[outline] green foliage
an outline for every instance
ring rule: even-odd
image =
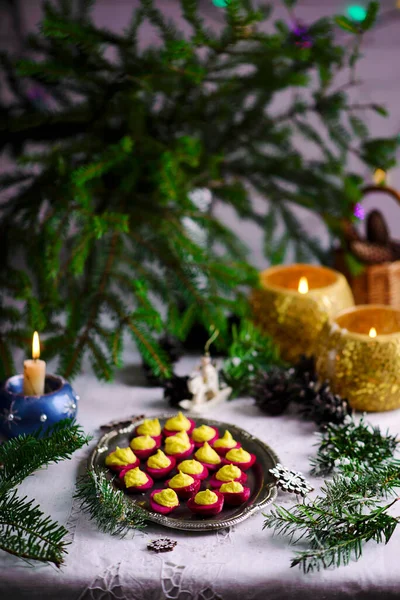
[[[228,357],[224,362],[222,369],[222,375],[225,381],[232,389],[231,398],[249,395],[253,388],[253,384],[259,374],[268,370],[273,366],[281,365],[282,363],[279,357],[279,351],[272,339],[257,329],[251,321],[246,320],[242,320],[239,327],[233,324],[232,331],[232,342],[228,349]]]
[[[365,467],[373,466],[392,457],[399,443],[394,435],[383,435],[378,427],[374,427],[365,422],[363,417],[357,425],[353,420],[340,426],[332,424],[327,425],[326,430],[320,436],[319,446],[316,458],[312,460],[313,474],[326,476],[334,470],[337,461],[342,462],[345,467],[349,460],[352,465],[354,461],[362,462]]]
[[[131,502],[122,491],[115,488],[112,483],[106,476],[104,471],[100,471],[88,470],[85,476],[78,481],[76,494],[75,497],[81,501],[81,508],[89,514],[90,518],[94,520],[101,531],[122,537],[128,533],[132,528],[139,529],[144,526],[146,519],[146,512]]]
[[[298,566],[306,573],[321,569],[342,566],[361,557],[364,543],[372,540],[378,543],[388,543],[399,522],[399,518],[388,514],[389,509],[397,502],[400,485],[400,461],[393,457],[398,444],[395,436],[383,435],[380,430],[361,419],[358,425],[352,420],[340,426],[328,425],[326,431],[321,435],[316,459],[312,460],[314,474],[325,474],[335,471],[333,479],[325,482],[320,494],[313,499],[307,499],[289,509],[278,506],[267,515],[264,526],[286,537],[292,545],[300,544],[308,548],[295,553],[290,566]],[[386,499],[395,496],[388,503]]]
[[[68,532],[65,528],[44,515],[39,507],[25,497],[19,498],[15,489],[24,479],[38,469],[49,464],[70,458],[73,452],[88,443],[89,439],[78,425],[74,425],[67,419],[48,429],[43,437],[39,437],[40,432],[34,435],[21,435],[0,445],[0,549],[12,554],[26,559],[53,563],[58,566],[63,562],[67,544],[65,537]]]
[[[120,365],[127,332],[136,343],[145,361],[160,377],[169,378],[172,369],[154,338],[162,328],[183,338],[194,322],[219,329],[218,346],[226,345],[226,316],[231,309],[245,315],[244,286],[255,285],[258,277],[236,235],[210,209],[199,207],[190,192],[207,187],[216,203],[232,208],[240,218],[252,221],[265,232],[265,253],[271,262],[281,262],[291,248],[299,261],[326,257],[323,247],[298,224],[297,206],[321,215],[330,230],[337,231],[341,219],[350,217],[357,186],[346,185],[354,175],[346,170],[348,153],[357,152],[368,165],[389,168],[393,163],[398,140],[371,140],[358,112],[369,107],[352,105],[339,76],[350,65],[352,87],[362,33],[373,24],[377,3],[370,4],[365,21],[357,26],[356,44],[342,47],[335,40],[335,21],[324,18],[310,24],[311,48],[299,48],[285,23],[278,21],[271,28],[258,25],[271,17],[269,8],[256,8],[251,0],[232,0],[220,14],[226,23],[218,32],[207,29],[193,0],[180,1],[186,34],[166,18],[153,0],[142,0],[124,31],[116,32],[96,26],[90,11],[91,2],[60,2],[45,2],[41,28],[27,40],[31,51],[19,62],[4,54],[0,55],[0,75],[3,83],[0,98],[0,153],[15,159],[18,166],[0,176],[0,250],[4,265],[0,275],[0,360],[2,378],[14,372],[12,354],[15,347],[27,348],[34,328],[44,333],[44,359],[59,357],[59,370],[70,379],[77,375],[86,356],[100,379],[111,379],[114,367]],[[143,26],[156,29],[161,42],[153,48],[137,43]],[[295,92],[289,108],[277,112],[280,94],[288,90]],[[252,201],[254,191],[266,202],[266,210],[257,211]],[[6,315],[19,299],[20,317],[12,321]],[[302,140],[313,146],[315,160],[304,154]],[[203,235],[197,239],[187,224],[193,221]],[[44,97],[40,104],[32,99],[32,88]],[[385,115],[381,106],[371,103],[370,109]],[[289,12],[296,2],[285,0]]]

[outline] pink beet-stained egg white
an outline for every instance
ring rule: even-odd
[[[105,462],[106,466],[115,472],[119,473],[127,468],[135,468],[141,463],[130,447],[125,448],[121,448],[117,446],[115,450],[113,451],[106,457]]]
[[[249,499],[250,495],[250,488],[243,486],[239,481],[233,481],[228,483],[224,483],[219,490],[222,495],[223,495],[225,504],[227,505],[236,506],[241,504],[245,502]]]
[[[120,478],[122,479],[127,491],[134,493],[140,493],[145,491],[149,489],[153,486],[153,482],[152,478],[138,467],[127,470],[120,474]]]
[[[173,436],[180,432],[186,432],[189,436],[195,427],[195,422],[191,419],[183,415],[180,411],[176,416],[172,417],[166,421],[163,431],[165,437]]]
[[[171,471],[175,468],[176,464],[176,459],[171,456],[166,456],[163,451],[159,449],[156,453],[149,457],[146,462],[146,470],[149,475],[154,479],[162,479],[168,476]]]
[[[166,515],[170,513],[174,510],[179,506],[179,500],[177,495],[175,491],[171,489],[167,488],[162,490],[153,490],[150,495],[150,506],[152,510],[161,514]]]
[[[223,436],[214,441],[213,445],[212,443],[213,448],[219,455],[224,457],[229,450],[236,448],[240,448],[241,444],[235,440],[230,432],[226,430]]]
[[[161,443],[161,438],[158,440],[148,435],[142,435],[133,438],[130,443],[130,446],[136,455],[140,460],[146,460],[150,455],[154,454],[156,450],[160,447]]]
[[[192,432],[192,436],[191,436],[196,448],[200,448],[206,441],[211,445],[218,439],[219,433],[217,428],[206,425],[203,424],[199,427],[194,428]]]
[[[155,439],[157,443],[157,448],[160,447],[162,439],[161,432],[161,426],[158,418],[153,419],[145,419],[141,424],[136,427],[135,431],[135,435],[138,436],[148,435]]]
[[[224,464],[232,464],[239,467],[242,470],[246,470],[253,466],[256,461],[256,456],[246,451],[242,448],[230,450],[226,455],[224,460]]]
[[[208,477],[209,473],[208,469],[198,461],[193,459],[189,459],[183,461],[177,465],[178,472],[179,471],[189,475],[194,479],[197,479],[201,481],[206,479]]]
[[[179,498],[187,499],[197,493],[201,485],[201,481],[197,479],[197,480],[194,479],[189,475],[180,472],[168,481],[166,483],[167,486],[175,491]]]
[[[194,448],[194,444],[189,438],[186,432],[182,431],[175,435],[165,438],[165,453],[169,456],[173,456],[177,461],[187,459],[193,452]]]
[[[190,498],[187,503],[188,508],[194,513],[200,516],[214,516],[218,514],[222,511],[224,503],[224,496],[218,491],[205,490],[199,492]]]
[[[219,468],[222,462],[221,458],[211,446],[206,441],[195,453],[195,458],[204,466],[209,470],[213,471]]]
[[[224,483],[228,483],[232,481],[238,482],[242,484],[247,481],[247,475],[238,467],[232,464],[227,464],[220,468],[212,477],[209,482],[212,488],[220,488]]]

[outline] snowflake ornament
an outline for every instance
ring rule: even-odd
[[[12,424],[15,423],[15,424],[22,420],[20,416],[19,416],[17,411],[14,407],[14,401],[12,401],[9,408],[7,410],[5,407],[0,415],[0,417],[8,427],[10,430]]]
[[[153,551],[157,553],[164,552],[168,552],[173,550],[177,544],[177,542],[168,538],[161,538],[156,540],[152,540],[147,546],[148,549]]]
[[[68,417],[66,418],[71,418],[75,416],[77,405],[75,401],[73,400],[68,400],[64,407],[64,414]]]
[[[301,495],[304,497],[314,489],[306,480],[302,473],[293,471],[288,469],[279,463],[277,463],[275,467],[268,471],[276,478],[276,485],[286,492],[293,493],[297,495]]]

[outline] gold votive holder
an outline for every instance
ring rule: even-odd
[[[345,277],[338,272],[322,266],[303,264],[294,264],[272,267],[260,273],[260,288],[252,291],[251,301],[255,323],[264,331],[271,336],[280,349],[282,358],[290,362],[296,362],[301,355],[314,355],[318,338],[326,322],[341,310],[354,305],[354,301],[352,293]],[[308,288],[306,293],[300,293],[299,288],[306,277]]]
[[[361,411],[387,411],[400,407],[400,311],[386,305],[362,305],[340,312],[331,322],[326,324],[321,335],[317,352],[317,371],[321,380],[328,379],[334,392],[348,399],[353,409]]]

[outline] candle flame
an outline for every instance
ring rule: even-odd
[[[32,346],[32,359],[36,359],[40,358],[40,343],[39,336],[37,331],[35,331],[33,335]]]
[[[298,292],[302,294],[307,294],[309,290],[309,287],[307,278],[304,276],[302,276],[299,281],[298,288]]]
[[[377,336],[377,332],[375,328],[373,326],[371,329],[370,327],[369,333],[369,337],[374,338]]]

